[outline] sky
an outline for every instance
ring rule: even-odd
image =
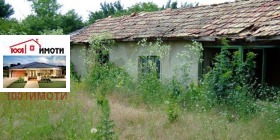
[[[116,0],[57,0],[60,5],[61,3],[62,7],[59,11],[63,14],[65,13],[69,10],[74,9],[81,16],[82,16],[84,21],[88,20],[88,15],[90,11],[96,11],[100,10],[100,3],[102,3],[106,1],[108,3],[118,1]],[[27,16],[32,13],[30,4],[31,3],[26,0],[5,0],[5,2],[11,4],[15,11],[15,14],[11,17],[19,19],[18,20],[24,19]],[[161,7],[161,6],[166,4],[168,0],[120,0],[123,5],[125,8],[129,7],[134,4],[141,2],[151,2],[151,1],[155,3]],[[171,0],[173,1],[177,1],[179,6],[181,3],[190,2],[199,2],[200,5],[207,5],[217,3],[221,3],[229,1],[235,1],[233,0]]]
[[[10,66],[10,64],[18,64],[16,63],[26,64],[31,63],[37,61],[35,62],[39,62],[55,65],[61,65],[65,66],[66,64],[66,57],[64,56],[4,56],[3,59],[3,66]]]

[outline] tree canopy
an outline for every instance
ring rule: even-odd
[[[105,3],[107,2],[101,3],[101,8],[99,11],[91,12],[90,11],[89,17],[88,24],[94,23],[96,20],[108,17],[108,16],[112,16],[117,17],[125,15],[129,15],[136,12],[149,12],[158,11],[162,9],[159,6],[152,2],[143,2],[137,3],[131,6],[126,9],[121,5],[120,1],[117,1],[113,3]]]
[[[12,15],[14,14],[14,10],[10,4],[6,3],[5,4],[5,0],[0,0],[0,18],[8,18]]]
[[[133,5],[127,8],[124,7],[120,0],[115,1],[110,3],[106,2],[100,3],[100,10],[89,13],[88,20],[85,22],[83,22],[82,17],[76,13],[74,9],[70,10],[64,14],[61,13],[60,10],[62,6],[57,0],[27,0],[30,4],[32,9],[32,13],[26,17],[21,21],[16,20],[8,17],[14,14],[14,10],[12,6],[4,1],[6,0],[0,0],[0,34],[45,34],[49,33],[56,34],[68,34],[72,32],[82,28],[87,25],[94,23],[96,20],[105,18],[109,16],[117,17],[125,15],[129,15],[134,13],[158,11],[170,8],[175,9],[179,8],[177,1],[168,0],[166,4],[160,7],[156,4],[152,2],[140,2]],[[185,3],[180,5],[182,7],[190,7],[197,6],[198,3]]]
[[[90,12],[89,17],[88,24],[91,24],[95,22],[96,20],[105,18],[109,16],[113,16],[116,17],[125,15],[129,15],[133,13],[146,12],[150,12],[164,10],[169,8],[174,9],[180,8],[178,6],[178,2],[176,1],[168,0],[166,4],[161,7],[160,7],[156,4],[152,2],[140,2],[133,5],[125,9],[122,5],[120,1],[117,1],[113,3],[105,3],[107,2],[100,3],[101,7],[100,11]],[[190,3],[186,2],[181,4],[182,5],[180,6],[185,8],[198,6],[198,3]]]
[[[83,27],[84,25],[81,16],[78,15],[75,11],[74,9],[70,10],[65,14],[64,15],[59,12],[60,7],[62,6],[55,0],[27,0],[32,3],[31,4],[32,9],[34,13],[26,17],[22,22],[24,26],[24,30],[25,30],[27,34],[39,34],[45,30],[51,30],[62,29],[64,34],[67,34],[79,29]]]

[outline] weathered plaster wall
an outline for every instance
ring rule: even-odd
[[[75,66],[75,69],[78,74],[82,76],[85,76],[86,72],[86,67],[84,59],[85,61],[85,54],[82,52],[85,47],[84,45],[71,45],[70,52],[70,54],[71,58],[70,56],[71,63],[72,61]]]
[[[119,66],[125,68],[136,80],[138,77],[138,62],[139,56],[146,56],[157,55],[150,52],[148,47],[137,47],[137,42],[118,42],[115,47],[114,46],[109,56],[109,60]],[[168,55],[162,60],[161,59],[160,70],[161,74],[160,75],[162,80],[171,79],[175,72],[176,67],[178,67],[181,63],[182,65],[182,61],[191,61],[189,60],[181,60],[177,57],[176,57],[178,53],[180,53],[183,51],[190,51],[184,47],[186,45],[191,43],[192,42],[182,41],[177,41],[175,42],[166,42],[163,44],[170,45],[170,51]],[[83,52],[81,51],[86,47],[83,45],[72,45],[71,48],[71,60],[74,64],[75,65],[75,69],[80,75],[85,76],[87,69],[86,65],[85,64],[85,56]],[[194,82],[197,82],[198,78],[199,66],[199,64],[197,60],[191,67],[191,75]],[[179,69],[177,76],[182,79],[182,73]],[[196,56],[192,56],[196,58],[198,57]]]
[[[157,55],[150,53],[150,52],[148,47],[137,47],[137,43],[135,42],[118,42],[115,48],[114,46],[110,55],[110,61],[113,62],[119,66],[123,67],[132,75],[137,79],[138,75],[138,62],[139,56],[144,56]],[[183,51],[191,51],[187,49],[184,46],[192,42],[182,41],[177,41],[175,42],[165,42],[166,45],[170,45],[170,50],[169,55],[166,56],[161,62],[161,70],[160,68],[161,75],[161,79],[163,80],[167,79],[171,79],[174,74],[175,70],[175,68],[182,64],[182,61],[191,61],[189,60],[181,60],[177,57],[176,56],[177,54],[182,52]],[[199,64],[197,60],[191,67],[191,75],[194,82],[197,82],[198,78],[199,66]],[[178,71],[177,77],[182,78],[182,72]],[[199,56],[192,56],[196,58]],[[192,54],[194,53],[189,53]]]

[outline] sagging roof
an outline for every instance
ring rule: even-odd
[[[60,68],[58,67],[57,66],[44,63],[38,62],[31,62],[33,63],[24,64],[15,66],[10,68],[11,69],[19,69],[34,68]]]
[[[235,39],[243,39],[251,37],[274,37],[280,35],[280,0],[252,0],[246,1],[242,1],[202,6],[190,8],[182,8],[174,10],[169,9],[156,12],[132,14],[133,15],[114,18],[110,17],[105,19],[99,20],[95,23],[85,28],[81,31],[71,37],[71,43],[87,43],[91,35],[107,32],[112,34],[114,40],[131,41],[143,38],[180,38],[178,37],[186,38],[190,38],[213,37],[213,38],[224,37]]]

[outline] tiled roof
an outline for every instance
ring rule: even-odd
[[[33,68],[60,68],[58,67],[57,66],[44,63],[38,62],[31,62],[33,63],[24,64],[12,67],[9,69],[18,69]]]
[[[224,37],[240,39],[244,39],[248,37],[271,37],[280,35],[280,0],[252,0],[246,1],[241,1],[212,5],[200,6],[192,8],[182,8],[174,10],[169,9],[162,11],[146,13],[141,13],[115,18],[110,17],[105,19],[99,20],[95,23],[85,28],[81,31],[71,37],[71,43],[77,43],[88,42],[88,40],[91,35],[105,32],[112,33],[113,39],[124,40],[133,40],[141,38],[153,38],[157,37],[172,38],[184,37],[185,38],[214,37]]]

